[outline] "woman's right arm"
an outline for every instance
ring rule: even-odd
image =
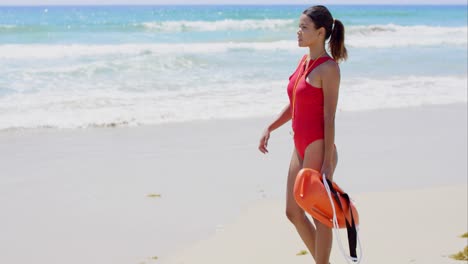
[[[265,129],[260,140],[259,146],[259,150],[263,153],[268,153],[267,147],[269,138],[270,137],[270,133],[280,127],[284,124],[291,120],[291,113],[290,104],[287,104],[276,119]]]

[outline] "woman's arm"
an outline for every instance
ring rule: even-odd
[[[267,131],[268,129],[270,133],[271,132],[282,126],[284,124],[291,120],[291,113],[290,104],[287,104],[280,113],[278,117],[267,127]]]
[[[259,150],[263,153],[268,153],[267,147],[269,138],[270,137],[270,133],[280,127],[291,119],[291,113],[290,104],[287,105],[287,106],[283,108],[283,109],[279,115],[264,131],[260,140],[259,146]]]
[[[340,70],[338,64],[335,62],[331,61],[323,65],[327,67],[324,67],[322,75],[322,86],[324,97],[324,159],[322,168],[322,172],[331,180],[332,180],[334,168],[334,160],[335,148],[334,144],[335,138],[335,115],[337,106],[340,81]]]

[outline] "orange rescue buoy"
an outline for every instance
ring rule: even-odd
[[[333,227],[333,209],[327,192],[323,182],[321,173],[315,170],[306,168],[300,170],[297,176],[294,187],[294,197],[299,206],[313,217],[332,229]],[[339,228],[347,228],[346,221],[348,219],[348,224],[359,225],[359,218],[357,210],[353,203],[350,200],[348,195],[334,182],[333,182],[331,187],[328,181],[331,191],[332,189],[332,195],[335,206],[337,219]]]

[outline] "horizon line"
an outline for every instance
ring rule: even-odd
[[[134,3],[130,3],[126,4],[122,3],[95,4],[83,4],[71,3],[69,4],[57,3],[55,4],[0,4],[0,7],[30,7],[63,6],[299,6],[310,5],[306,3],[302,4],[274,3],[268,4],[258,3],[260,4],[252,4],[246,3],[242,4],[236,3],[212,4],[208,3],[199,3],[187,4],[183,3],[165,4]],[[394,3],[356,3],[352,4],[348,3],[344,4],[335,3],[333,4],[327,4],[327,6],[364,6],[362,5],[371,6],[468,6],[468,4],[458,3],[413,3],[409,4],[399,3],[398,4]]]

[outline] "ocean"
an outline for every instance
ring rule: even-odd
[[[119,126],[137,126],[186,121],[276,116],[287,102],[286,85],[299,60],[308,50],[297,46],[296,37],[298,18],[307,6],[293,5],[258,6],[208,6],[68,6],[0,7],[0,131],[46,128],[61,129]],[[341,81],[338,111],[363,111],[377,109],[467,102],[467,6],[355,6],[336,5],[328,7],[334,16],[345,24],[345,42],[350,58],[341,64]]]

